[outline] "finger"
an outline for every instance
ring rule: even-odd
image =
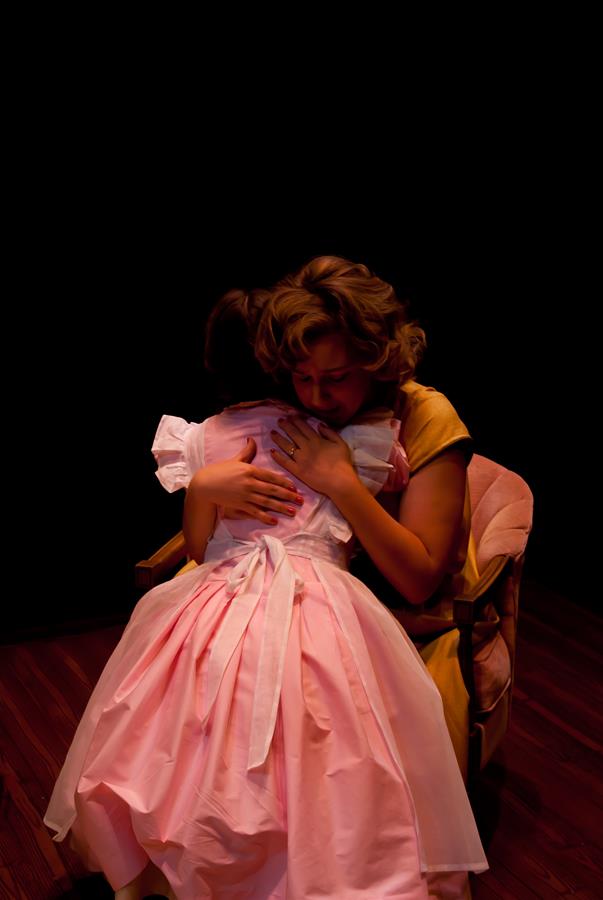
[[[271,447],[270,452],[274,461],[281,465],[287,470],[293,472],[298,469],[297,465],[290,455],[284,455],[280,453],[276,450]]]
[[[273,430],[270,431],[272,441],[282,450],[289,455],[291,455],[287,452],[291,449],[292,444],[292,440],[296,447],[300,445],[294,441],[292,437],[284,438],[277,432]]]
[[[254,439],[249,436],[246,440],[246,446],[235,455],[234,459],[241,461],[251,461],[254,457],[256,453],[257,447]]]
[[[300,508],[300,504],[291,505],[290,502],[286,503],[281,502],[277,499],[261,494],[253,494],[250,501],[263,508],[273,510],[281,514],[289,516],[294,516],[297,511],[295,507]]]
[[[279,427],[293,440],[298,444],[300,439],[311,437],[314,433],[310,426],[305,423],[302,418],[298,416],[299,417],[290,417],[278,420]]]
[[[257,480],[261,482],[268,482],[272,485],[276,485],[285,490],[285,492],[291,491],[296,492],[297,488],[292,480],[269,469],[253,466],[251,466],[251,475]],[[279,492],[278,496],[283,496],[287,495]],[[255,490],[261,490],[257,486]]]
[[[243,509],[235,508],[224,508],[223,517],[229,519],[247,519],[251,518],[251,515]]]
[[[274,525],[278,524],[278,519],[253,504],[246,504],[245,508],[249,513],[249,518],[255,519],[267,525]]]
[[[257,480],[252,484],[252,489],[255,495],[254,502],[256,498],[260,498],[260,502],[265,502],[268,498],[273,499],[291,504],[296,504],[303,503],[303,498],[295,487],[292,491],[273,484],[268,484],[262,481]]]
[[[338,434],[328,426],[322,422],[318,422],[318,428],[319,434],[328,440],[336,443],[340,440],[342,440]]]
[[[270,491],[257,488],[251,496],[252,501],[264,506],[269,506],[283,512],[287,506],[292,505],[299,508],[304,504],[304,497],[299,493],[285,492],[278,489]]]
[[[307,419],[300,415],[297,415],[290,418],[293,424],[298,433],[308,438],[316,435],[316,432],[313,427],[308,424]]]

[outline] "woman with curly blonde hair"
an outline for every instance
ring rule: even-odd
[[[425,348],[425,333],[417,324],[407,321],[406,307],[397,297],[391,285],[374,275],[364,265],[351,263],[336,257],[323,256],[312,260],[297,273],[284,278],[273,288],[258,327],[256,339],[256,356],[265,371],[282,381],[294,369],[299,359],[310,356],[309,345],[315,337],[330,333],[345,334],[347,345],[364,372],[371,373],[374,381],[372,398],[381,393],[386,399],[385,389],[398,388],[412,377]]]

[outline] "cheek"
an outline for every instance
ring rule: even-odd
[[[359,405],[363,403],[369,395],[371,386],[371,380],[363,377],[357,379],[349,385],[345,393],[346,400],[349,405]]]
[[[301,404],[305,404],[308,394],[307,388],[305,385],[297,384],[293,383],[293,390]]]
[[[295,381],[292,382],[293,389],[298,396],[300,396],[304,394],[306,390],[306,385]]]

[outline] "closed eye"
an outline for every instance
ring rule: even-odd
[[[345,380],[349,375],[349,373],[345,373],[340,376],[330,376],[323,380],[334,383],[339,383]],[[297,373],[294,373],[294,377],[298,380],[303,383],[310,381],[310,376],[303,376]]]

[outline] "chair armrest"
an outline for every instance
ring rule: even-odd
[[[138,562],[135,567],[135,583],[137,588],[143,591],[147,591],[168,578],[183,561],[189,561],[183,532],[181,530],[163,545],[148,559]]]
[[[492,602],[501,617],[500,631],[503,631],[502,615],[505,596],[512,595],[515,610],[514,619],[514,628],[517,623],[517,600],[519,591],[524,554],[518,557],[506,557],[503,565],[493,581],[489,583],[483,593],[474,598],[460,597],[453,598],[453,622],[459,629],[459,639],[458,656],[462,674],[470,699],[470,716],[476,712],[476,696],[474,676],[474,658],[473,631],[475,623],[480,621],[480,611]],[[512,635],[502,634],[508,647],[511,664],[511,677],[513,681],[514,667],[514,644],[515,636],[514,629]]]

